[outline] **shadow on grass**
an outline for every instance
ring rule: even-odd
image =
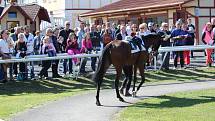
[[[0,95],[21,95],[25,93],[59,93],[76,91],[76,89],[83,90],[89,90],[96,89],[96,84],[92,80],[92,75],[88,75],[87,77],[81,77],[77,79],[79,80],[74,80],[70,78],[62,79],[47,80],[33,81],[17,81],[11,82],[4,84],[0,84]],[[146,81],[151,82],[161,82],[170,81],[181,82],[179,81],[186,82],[184,81],[190,80],[193,82],[197,82],[201,80],[208,79],[215,79],[215,75],[214,77],[213,72],[215,72],[215,68],[212,68],[212,73],[211,72],[207,70],[206,72],[203,68],[203,71],[200,67],[200,69],[188,70],[176,70],[158,71],[154,72],[152,71],[148,72],[147,70],[146,75]],[[114,84],[115,76],[114,74],[107,74],[104,79],[101,88],[103,89],[107,89],[114,88]],[[138,83],[141,80],[139,76],[138,77]],[[124,77],[122,75],[121,81]]]
[[[138,103],[132,106],[133,107],[150,108],[170,108],[185,107],[189,107],[200,104],[208,103],[213,102],[215,101],[215,97],[205,96],[200,96],[199,99],[186,98],[182,98],[170,96],[157,96],[159,97],[154,97],[161,100],[161,102],[159,103],[153,104],[155,103]]]
[[[28,81],[17,81],[9,82],[5,84],[0,84],[0,95],[6,95],[10,96],[17,95],[21,95],[33,93],[54,93],[54,94],[66,92],[70,92],[80,90],[91,90],[96,89],[95,82],[89,79],[80,77],[82,78],[78,78],[78,80],[68,79],[58,79],[46,80]],[[104,86],[106,88],[112,88],[113,86],[112,82],[108,80],[103,80],[106,82],[101,86]]]
[[[214,77],[213,72],[207,72],[203,70],[197,69],[192,70],[186,69],[184,70],[174,70],[174,71],[172,70],[160,71],[152,73],[149,72],[147,73],[146,74],[147,81],[151,82],[155,80],[159,81],[166,80],[166,81],[171,80],[182,81],[193,80],[198,81],[206,78],[209,79],[215,79],[215,75]]]

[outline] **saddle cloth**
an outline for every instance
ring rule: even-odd
[[[132,42],[130,40],[129,43],[132,49],[131,50],[132,55],[134,53],[136,53],[142,51],[146,51],[145,47],[141,44],[140,47]]]
[[[146,51],[146,50],[143,44],[140,44],[140,48],[137,44],[133,43],[135,42],[123,40],[124,42],[129,43],[129,44],[131,47],[131,52],[132,54],[135,53],[142,51]]]

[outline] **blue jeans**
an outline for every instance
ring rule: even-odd
[[[30,77],[31,79],[35,77],[34,70],[34,62],[32,62],[34,61],[30,62]],[[33,51],[32,53],[28,53],[27,55],[29,56],[30,55],[34,55]]]
[[[97,57],[91,57],[91,67],[94,72],[96,69],[96,65]],[[85,71],[85,67],[87,62],[87,58],[81,58],[84,59],[82,62],[80,70],[80,72],[84,72]],[[100,50],[95,50],[98,51]]]
[[[67,65],[68,60],[69,60],[69,73],[72,73],[73,72],[72,65],[73,67],[72,59],[65,59],[64,60],[63,64],[64,70],[64,72],[62,73],[66,74],[68,70],[68,63]]]

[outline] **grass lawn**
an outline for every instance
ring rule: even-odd
[[[20,112],[33,107],[46,103],[50,101],[61,99],[61,98],[95,90],[95,84],[90,78],[92,77],[86,78],[82,77],[77,80],[67,79],[59,79],[52,81],[47,80],[33,81],[21,81],[11,82],[4,84],[0,84],[0,119],[7,119],[18,112]],[[189,81],[208,80],[215,79],[214,72],[215,74],[215,68],[198,68],[193,70],[181,70],[157,71],[155,72],[151,71],[146,72],[147,83],[158,83],[177,82],[181,82],[183,83]],[[112,75],[108,75],[103,82],[102,88],[113,88],[114,82],[113,84],[114,76]]]
[[[148,99],[143,100],[138,103],[131,106],[123,110],[117,115],[116,120],[117,121],[214,121],[215,119],[215,89],[211,89],[209,90],[205,90],[188,92],[184,92],[167,95],[155,97]]]

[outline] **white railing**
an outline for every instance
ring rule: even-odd
[[[0,63],[10,63],[23,62],[27,62],[38,61],[53,60],[69,59],[74,58],[82,58],[95,57],[99,57],[100,55],[100,53],[94,54],[82,54],[72,55],[68,55],[67,53],[63,53],[61,54],[57,54],[57,56],[52,57],[48,57],[48,55],[33,55],[27,56],[24,58],[20,58],[12,57],[11,59],[1,60],[0,59]]]
[[[23,59],[13,57],[10,59],[4,60],[0,60],[0,63],[6,63],[23,62],[39,61],[50,60],[58,60],[63,59],[78,58],[82,58],[95,57],[99,57],[101,54],[101,52],[100,52],[96,54],[84,54],[70,55],[66,54],[68,53],[57,54],[57,56],[53,57],[48,57],[48,55],[34,55],[26,56],[26,58],[21,58]],[[167,54],[169,52],[179,51],[192,50],[200,50],[211,49],[215,49],[215,46],[205,45],[198,45],[194,46],[182,46],[166,47],[162,47],[159,49],[159,53],[164,52]]]
[[[53,27],[56,25],[58,27],[63,27],[64,25],[64,21],[66,20],[62,17],[53,17],[53,20],[52,18],[51,23],[45,21],[41,21],[40,28],[41,32],[42,31],[48,28]]]

